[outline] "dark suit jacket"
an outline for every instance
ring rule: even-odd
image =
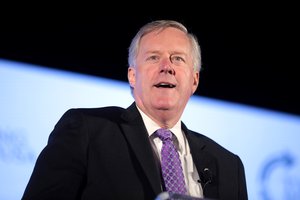
[[[160,171],[157,166],[152,148],[150,144],[144,123],[134,103],[129,108],[125,109],[118,107],[110,107],[87,109],[72,109],[66,112],[59,121],[50,135],[48,143],[39,156],[30,179],[23,196],[22,200],[45,200],[50,199],[57,200],[86,199],[107,199],[154,200],[157,195],[162,192]],[[244,170],[243,164],[238,156],[233,154],[205,136],[187,129],[182,123],[183,130],[188,140],[194,162],[200,175],[205,197],[226,200],[247,199],[247,194]],[[209,169],[206,174],[205,169]]]

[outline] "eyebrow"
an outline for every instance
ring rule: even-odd
[[[173,54],[180,55],[185,55],[186,57],[187,54],[183,52],[175,51],[171,51],[170,54],[173,55]],[[145,54],[161,54],[159,50],[154,50],[152,51],[146,51]]]

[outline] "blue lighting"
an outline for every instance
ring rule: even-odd
[[[45,67],[4,60],[0,60],[0,172],[0,199],[11,200],[20,199],[31,174],[36,158],[47,142],[48,137],[54,126],[64,112],[70,108],[83,107],[98,107],[114,105],[125,107],[129,106],[133,101],[128,83],[108,79],[51,69]],[[241,157],[245,167],[249,199],[261,200],[290,199],[300,199],[300,150],[299,146],[300,136],[300,117],[264,109],[197,96],[193,96],[188,104],[182,119],[189,128],[206,135]]]

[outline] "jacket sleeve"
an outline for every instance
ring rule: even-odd
[[[59,200],[62,199],[80,199],[80,191],[82,191],[83,184],[85,180],[86,156],[88,141],[87,133],[83,117],[77,110],[68,110],[62,117],[56,125],[54,129],[51,133],[47,144],[40,154],[36,162],[31,176],[23,195],[22,200],[27,200],[44,199],[42,200],[53,199]]]

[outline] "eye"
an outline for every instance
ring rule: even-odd
[[[150,62],[154,63],[159,61],[159,56],[157,55],[152,55],[148,57],[147,56],[146,61],[150,61]]]
[[[181,56],[175,55],[171,55],[170,59],[172,63],[176,65],[180,65],[185,63],[185,59]]]

